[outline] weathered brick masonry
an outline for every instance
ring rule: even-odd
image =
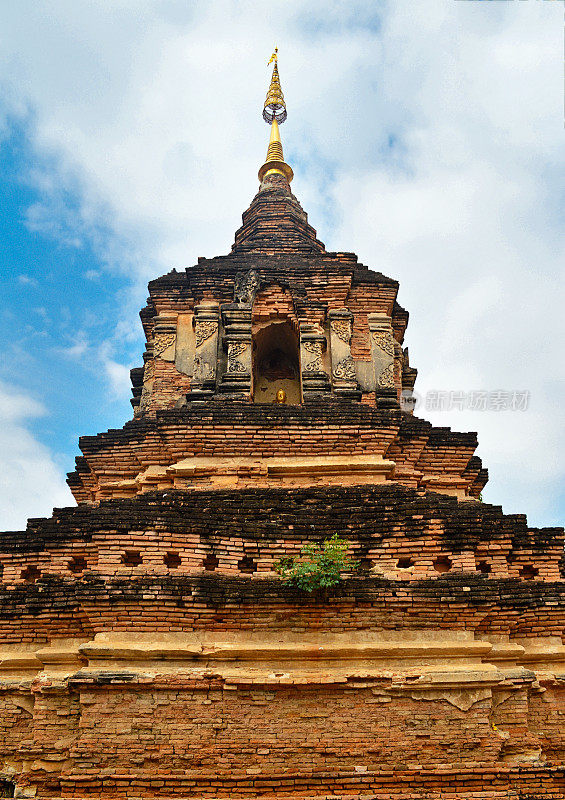
[[[47,798],[252,798],[400,800],[536,800],[565,798],[565,573],[563,529],[531,529],[523,518],[477,500],[488,476],[475,452],[476,435],[435,428],[412,414],[411,395],[416,375],[403,344],[409,314],[397,303],[398,283],[359,264],[352,253],[327,253],[289,187],[281,145],[236,235],[232,253],[153,280],[147,307],[141,313],[147,343],[143,366],[132,371],[134,419],[122,428],[79,440],[82,454],[68,480],[79,506],[55,511],[50,519],[30,520],[26,532],[0,533],[0,794]],[[338,532],[359,564],[334,591],[309,595],[283,585],[273,568],[277,560]]]
[[[138,418],[121,429],[79,440],[84,457],[77,459],[77,470],[69,475],[69,484],[78,502],[93,502],[110,497],[127,497],[156,487],[202,489],[213,485],[258,486],[340,484],[394,480],[407,486],[437,488],[458,496],[477,497],[487,480],[487,473],[474,453],[477,443],[475,434],[453,432],[447,428],[434,428],[426,422],[392,408],[373,409],[358,403],[328,402],[310,401],[307,406],[268,406],[239,403],[215,403],[202,408],[200,404]]]

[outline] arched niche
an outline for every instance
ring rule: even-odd
[[[288,321],[268,323],[254,334],[253,351],[253,403],[275,403],[278,389],[283,389],[286,393],[286,404],[295,405],[301,403],[298,336],[291,326]]]

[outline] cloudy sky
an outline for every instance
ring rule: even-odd
[[[275,44],[290,117],[282,130],[286,158],[296,171],[293,187],[328,249],[356,251],[363,262],[401,281],[399,300],[412,313],[406,342],[419,373],[420,414],[437,424],[479,432],[480,453],[492,476],[484,497],[510,513],[525,512],[533,525],[561,525],[565,519],[564,295],[563,3],[538,1],[386,0],[250,0],[4,0],[0,5],[0,246],[2,270],[0,393],[0,529],[21,528],[29,516],[49,515],[53,506],[73,504],[63,478],[73,466],[79,436],[121,426],[130,416],[128,369],[141,364],[143,341],[138,315],[149,278],[228,251],[241,214],[254,195],[269,133],[260,115],[269,77],[266,63]],[[486,410],[466,408],[477,397],[486,398]],[[504,408],[518,397],[526,410]]]

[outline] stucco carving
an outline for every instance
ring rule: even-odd
[[[373,340],[379,348],[389,356],[394,358],[394,342],[391,335],[385,332],[379,331],[373,331],[372,336]]]
[[[143,379],[144,385],[154,379],[154,360],[147,360],[144,366]]]
[[[378,382],[379,387],[384,388],[394,388],[394,364],[390,363],[381,373],[379,377]]]
[[[145,362],[143,377],[143,385],[140,400],[140,409],[145,409],[150,399],[151,395],[155,371],[154,359],[152,359]]]
[[[322,371],[322,343],[317,341],[305,341],[302,346],[308,353],[312,354],[312,358],[305,366],[303,371],[307,372],[318,371]]]
[[[349,355],[337,363],[333,371],[333,374],[335,378],[346,380],[355,380],[356,376],[355,365],[353,358]]]
[[[236,278],[234,289],[234,299],[238,302],[248,304],[252,304],[260,285],[258,273],[252,269],[249,272]]]
[[[198,320],[197,318],[195,331],[196,347],[200,346],[216,332],[218,326],[216,321],[212,320]]]
[[[199,356],[195,356],[194,361],[194,377],[196,382],[203,382],[211,380],[215,378],[215,371],[214,366],[207,361],[201,359]]]
[[[228,361],[227,370],[229,373],[238,372],[247,372],[246,367],[240,362],[239,358],[246,350],[248,348],[248,344],[244,342],[236,342],[228,342]]]
[[[155,336],[153,351],[156,357],[160,356],[167,348],[175,342],[176,336],[177,335],[173,332],[169,333],[157,333]]]
[[[331,331],[335,333],[338,337],[340,339],[347,344],[349,344],[351,336],[351,322],[348,320],[341,320],[337,319],[331,321]]]

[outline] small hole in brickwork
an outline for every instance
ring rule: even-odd
[[[371,559],[367,558],[362,558],[359,562],[359,569],[362,570],[370,570],[373,566],[373,562]]]
[[[77,574],[83,572],[87,568],[87,564],[86,559],[82,556],[74,556],[68,563],[68,568],[72,573]]]
[[[10,781],[0,781],[0,797],[9,798],[13,798],[15,795],[15,788],[16,788],[15,784]]]
[[[539,569],[534,567],[531,565],[524,565],[519,572],[520,576],[526,580],[531,580],[539,575]]]
[[[488,574],[490,573],[492,568],[490,564],[486,561],[479,561],[477,564],[477,569],[480,573],[484,574]]]
[[[448,571],[452,568],[452,561],[446,556],[439,556],[433,563],[434,569],[439,573],[444,573]]]
[[[124,565],[134,567],[139,565],[143,562],[139,551],[126,551],[122,557],[122,562]]]
[[[164,564],[170,569],[175,569],[179,567],[181,563],[181,558],[178,553],[174,552],[167,552],[164,558]]]
[[[4,566],[1,562],[0,564],[0,579],[3,575],[4,571]]]
[[[397,568],[402,569],[407,569],[413,566],[414,566],[414,562],[412,558],[406,557],[401,557],[403,558],[399,558],[397,564]]]
[[[38,567],[34,565],[30,565],[21,571],[21,578],[27,581],[33,582],[41,577],[41,572]]]
[[[241,572],[244,573],[250,574],[255,572],[257,567],[256,562],[252,558],[248,556],[244,556],[238,563],[238,567]]]
[[[207,555],[203,560],[203,566],[205,570],[212,571],[216,569],[219,563],[218,558],[214,555]]]

